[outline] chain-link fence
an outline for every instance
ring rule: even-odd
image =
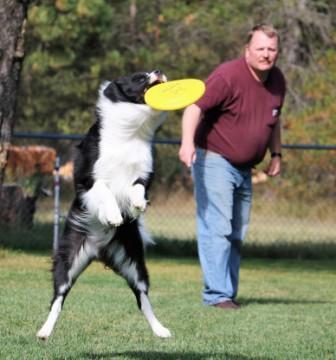
[[[323,248],[336,248],[336,228],[335,213],[336,181],[334,148],[324,149],[313,147],[288,146],[283,149],[283,167],[281,176],[276,178],[267,178],[262,171],[266,161],[255,169],[253,175],[254,195],[251,220],[246,243],[251,249],[258,249],[257,254],[264,252],[271,254],[279,247],[293,249],[308,247],[313,251]],[[178,142],[159,141],[154,146],[156,175],[150,193],[150,204],[144,216],[146,225],[153,238],[162,244],[173,240],[175,244],[191,244],[195,250],[195,208],[191,176],[178,160]],[[56,191],[54,173],[41,175],[34,174],[6,180],[19,184],[25,197],[34,197],[34,203],[29,213],[30,218],[25,220],[27,213],[17,208],[13,211],[20,215],[20,227],[35,233],[33,238],[27,237],[32,241],[43,241],[51,244],[55,230],[55,200],[54,196]],[[61,156],[60,179],[60,222],[61,228],[72,199],[72,183],[71,150],[75,144],[74,137],[56,141],[52,139],[29,140],[17,137],[14,145],[27,145],[37,143],[56,149],[55,154]],[[44,240],[34,240],[43,235]],[[29,207],[23,203],[22,208]]]
[[[303,146],[285,146],[283,150],[283,160],[282,173],[280,177],[272,178],[266,177],[262,170],[267,167],[268,158],[253,171],[253,186],[254,190],[251,220],[246,240],[246,244],[251,252],[260,255],[271,255],[277,252],[280,247],[283,254],[292,255],[296,253],[304,253],[313,257],[315,251],[327,251],[336,248],[336,220],[335,216],[336,184],[336,174],[335,149],[331,147]],[[156,184],[152,205],[146,213],[146,221],[151,231],[155,237],[193,241],[195,237],[195,206],[192,191],[192,181],[190,175],[181,164],[177,163],[180,172],[172,171],[176,177],[168,191],[160,191],[160,184]],[[163,168],[167,158],[178,158],[178,144],[157,144],[156,168],[161,172],[166,173]],[[162,188],[166,190],[170,180],[168,171],[168,178],[163,178]],[[170,163],[167,170],[173,170]]]

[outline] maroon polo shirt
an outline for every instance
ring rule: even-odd
[[[265,83],[258,82],[252,75],[246,63],[245,58],[241,58],[223,63],[212,72],[206,81],[206,91],[202,98],[196,102],[202,111],[203,115],[195,135],[195,144],[200,147],[220,154],[236,167],[248,167],[256,165],[263,160],[268,146],[272,130],[279,118],[284,100],[286,88],[284,76],[278,67],[272,68]]]

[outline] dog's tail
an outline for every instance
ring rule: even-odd
[[[143,216],[140,215],[138,219],[137,219],[139,227],[139,231],[143,241],[143,243],[145,247],[148,245],[154,245],[155,243],[155,242],[146,227],[145,224]]]

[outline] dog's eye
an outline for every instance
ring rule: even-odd
[[[147,76],[145,75],[138,75],[136,76],[132,79],[136,82],[138,82],[143,83],[147,81]]]

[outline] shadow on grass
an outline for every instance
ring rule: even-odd
[[[254,243],[250,244],[246,243],[243,248],[243,257],[246,258],[291,259],[335,259],[336,255],[336,243],[319,243],[306,241],[299,243],[291,243],[284,240],[280,240],[275,243],[265,244],[258,244]],[[168,257],[197,257],[197,246],[196,241],[190,240],[175,240],[159,238],[160,239],[155,239],[155,245],[148,248],[148,254],[161,255]]]
[[[239,360],[269,360],[272,358],[260,357],[249,357],[241,355],[235,355],[224,352],[222,353],[207,353],[185,352],[174,352],[170,353],[166,352],[144,351],[124,351],[126,352],[90,353],[83,353],[81,358],[88,359],[101,359],[126,358],[140,360],[197,360],[216,359]]]
[[[20,226],[9,226],[5,224],[0,224],[0,247],[7,249],[22,251],[31,253],[42,254],[50,254],[53,246],[53,224],[47,223],[43,224],[39,223],[34,225],[31,229],[20,228]]]
[[[323,242],[319,243],[306,241],[298,243],[291,243],[285,240],[280,239],[276,242],[266,244],[248,243],[244,244],[243,251],[243,258],[291,259],[336,259],[336,243],[331,243]],[[15,250],[19,250],[27,252],[50,254],[53,246],[53,223],[37,223],[30,229],[23,229],[19,227],[10,227],[5,224],[0,224],[0,247]],[[161,238],[155,238],[155,245],[148,246],[147,250],[148,256],[160,256],[168,258],[197,258],[197,243],[193,240],[185,240],[181,239],[177,240]]]
[[[242,306],[242,307],[254,304],[267,305],[277,305],[281,304],[286,305],[303,305],[307,304],[312,305],[316,304],[317,305],[328,305],[326,304],[332,305],[336,303],[336,301],[311,300],[301,300],[303,299],[297,300],[293,299],[271,298],[245,298],[241,297],[243,298],[239,298],[239,302]]]

